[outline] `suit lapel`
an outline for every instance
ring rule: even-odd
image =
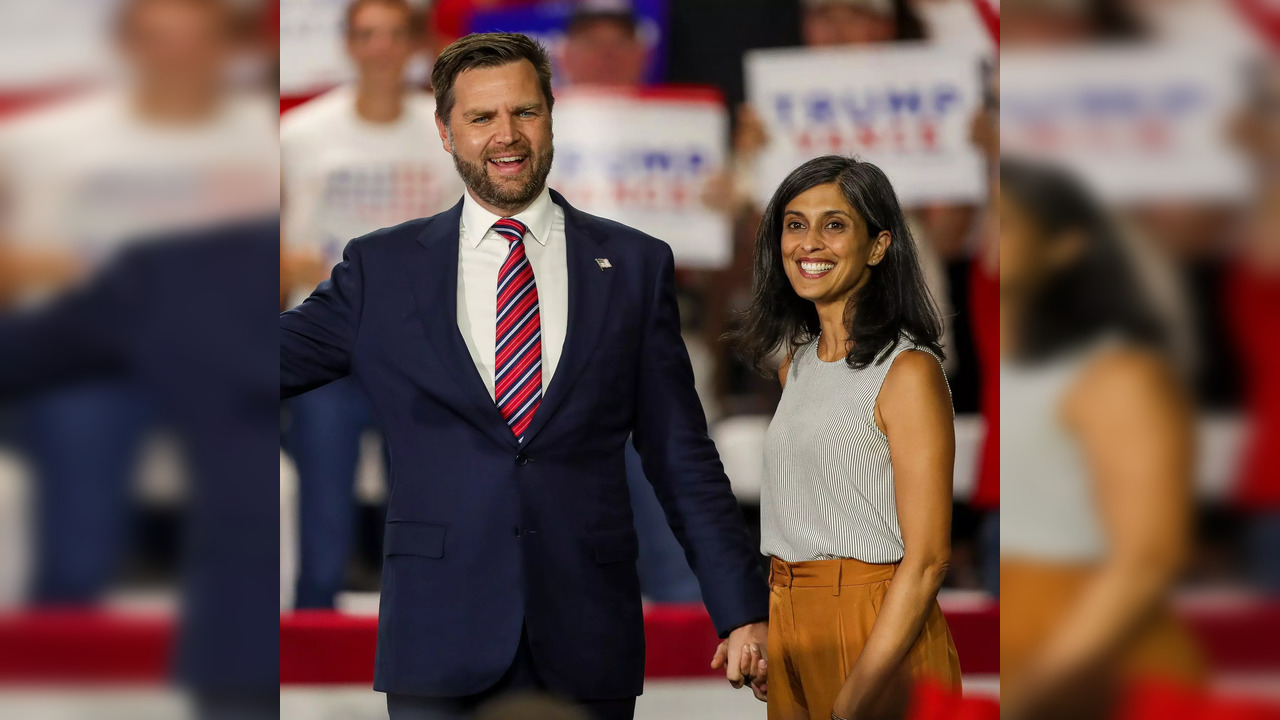
[[[417,240],[424,251],[415,254],[410,269],[413,295],[431,354],[447,380],[439,386],[440,391],[451,394],[455,406],[462,410],[461,415],[502,444],[517,448],[517,441],[490,395],[468,350],[457,324],[458,303],[459,227],[462,204],[460,200],[454,207],[438,216],[427,225]]]
[[[568,325],[564,349],[551,381],[525,435],[524,447],[528,445],[560,407],[590,358],[599,338],[609,311],[609,302],[616,270],[600,268],[595,259],[604,256],[605,238],[589,217],[570,206],[560,194],[552,190],[552,200],[563,209],[565,216],[567,273],[569,289]]]

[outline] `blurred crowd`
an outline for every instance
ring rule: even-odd
[[[946,363],[960,447],[948,588],[1000,596],[1002,554],[1023,599],[1054,589],[1115,607],[1152,608],[1171,590],[1231,589],[1251,595],[1280,591],[1280,387],[1273,360],[1280,350],[1280,74],[1273,63],[1276,22],[1253,0],[568,0],[116,0],[111,11],[89,13],[75,0],[17,1],[0,9],[0,308],[0,568],[0,606],[91,606],[114,592],[182,588],[196,619],[224,601],[208,588],[224,581],[241,590],[263,577],[269,610],[336,607],[344,591],[377,591],[386,482],[375,418],[360,388],[345,380],[270,409],[272,361],[245,346],[263,336],[228,315],[221,300],[274,297],[265,312],[293,307],[327,276],[348,239],[455,205],[463,188],[439,140],[426,70],[438,50],[469,31],[529,29],[554,52],[558,93],[594,89],[641,99],[692,86],[709,91],[725,122],[725,162],[707,173],[697,203],[727,224],[728,262],[677,267],[682,323],[704,408],[747,519],[757,530],[761,438],[782,390],[775,379],[755,374],[723,339],[751,298],[751,250],[762,211],[756,191],[764,156],[781,141],[750,87],[743,58],[764,49],[803,48],[817,57],[844,49],[944,48],[969,61],[976,89],[963,138],[976,168],[963,202],[933,199],[908,206],[931,292],[946,318]],[[1218,86],[1238,88],[1216,131],[1239,180],[1122,192],[1045,152],[1053,143],[1008,112],[1000,68],[1050,57],[1065,75],[1092,55],[1124,51],[1223,56]],[[654,602],[699,602],[696,583],[632,452],[628,458],[644,595]],[[1087,609],[1065,607],[1020,621],[1027,654],[1043,642],[1066,658],[1101,651],[1054,641],[1047,624],[1106,635]],[[1192,676],[1198,661],[1172,622],[1154,643]],[[1120,577],[1112,587],[1092,576],[1044,576],[1042,561],[1091,563]],[[270,238],[248,250],[220,237],[229,227]],[[1114,368],[1096,360],[1115,346],[1143,351]],[[1128,142],[1143,143],[1166,130],[1152,119]],[[1051,696],[1031,679],[1027,707]],[[1153,152],[1177,154],[1177,133]],[[62,325],[29,326],[44,311]],[[256,269],[224,256],[265,258]],[[212,424],[206,408],[228,407]]]

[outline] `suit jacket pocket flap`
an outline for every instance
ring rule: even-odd
[[[436,558],[443,558],[445,543],[446,527],[438,524],[421,522],[393,521],[386,525],[384,540],[384,555],[412,555]]]
[[[633,528],[623,528],[615,530],[599,531],[592,534],[592,542],[595,560],[599,564],[635,560],[639,557],[638,539]]]

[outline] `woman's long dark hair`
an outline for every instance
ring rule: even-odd
[[[941,346],[942,325],[936,306],[925,283],[914,242],[895,193],[886,175],[874,164],[832,154],[805,162],[783,181],[768,204],[757,232],[753,279],[753,298],[750,308],[740,315],[741,328],[729,335],[743,358],[765,375],[771,372],[769,361],[775,351],[784,346],[789,354],[816,337],[820,329],[816,305],[796,294],[784,270],[781,242],[785,209],[794,198],[813,187],[836,182],[845,199],[866,224],[869,239],[887,230],[892,238],[882,262],[868,268],[869,278],[851,297],[845,310],[845,322],[852,345],[845,360],[852,369],[867,367],[896,346],[902,333],[943,358]]]
[[[1080,256],[1046,280],[1042,286],[1034,290],[1021,324],[1018,354],[1024,360],[1043,360],[1108,334],[1153,349],[1161,349],[1165,339],[1164,329],[1141,290],[1138,278],[1115,223],[1071,173],[1052,165],[1007,158],[1000,161],[1001,196],[1019,205],[1031,219],[1038,233],[1047,243],[1073,232],[1085,241]]]

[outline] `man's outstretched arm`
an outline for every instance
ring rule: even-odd
[[[692,368],[681,334],[674,276],[674,258],[666,246],[648,311],[641,354],[633,439],[645,471],[700,584],[703,597],[719,635],[727,639],[727,676],[737,684],[742,675],[739,663],[745,650],[756,644],[763,649],[767,635],[768,589],[738,505],[707,427],[704,413],[695,390]]]
[[[346,376],[350,371],[350,363],[360,324],[364,287],[363,269],[357,246],[353,240],[344,250],[342,262],[335,266],[329,279],[322,282],[304,302],[280,315],[280,394],[282,398],[292,397]]]

